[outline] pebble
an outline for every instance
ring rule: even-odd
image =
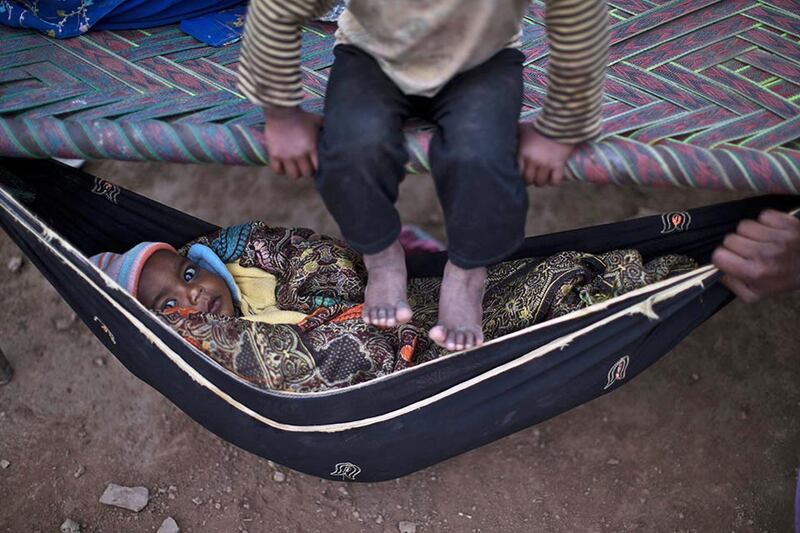
[[[75,313],[71,313],[68,317],[64,317],[60,318],[55,321],[55,327],[57,331],[64,331],[70,328],[70,327],[75,321],[77,317]]]
[[[375,519],[375,523],[378,524],[382,524],[384,521],[384,519],[382,515],[378,515]]]
[[[156,533],[179,533],[180,529],[176,521],[171,517],[167,517],[162,523]]]
[[[398,523],[398,527],[399,533],[416,533],[416,529],[417,527],[416,523],[407,521],[402,521]]]
[[[121,486],[111,483],[107,487],[99,501],[103,504],[122,508],[137,512],[141,511],[148,503],[149,499],[149,492],[147,488],[142,486],[134,487],[129,487]]]
[[[204,502],[203,501],[201,498],[197,497],[193,498],[190,500],[196,505],[200,505]]]
[[[80,464],[74,473],[73,472],[73,477],[77,479],[78,478],[82,476],[85,472],[85,467],[81,465]]]
[[[93,361],[96,366],[100,367],[104,367],[106,364],[106,359],[103,357],[96,357]]]
[[[700,377],[699,374],[695,373],[692,373],[691,375],[691,379],[694,381],[699,381]]]
[[[349,493],[345,487],[341,486],[336,490],[343,496],[348,497],[349,495]]]
[[[280,483],[285,481],[286,479],[286,475],[279,471],[277,471],[273,473],[273,480],[276,482]]]
[[[72,520],[68,518],[61,524],[60,529],[61,533],[80,533],[80,528],[79,524]]]
[[[14,256],[8,261],[7,266],[8,270],[14,273],[18,272],[22,267],[23,261],[21,256]]]
[[[617,459],[615,458],[611,458],[607,460],[606,464],[611,465],[619,465],[620,463],[621,462]]]
[[[9,467],[11,463],[7,460],[3,459],[4,460],[0,460],[0,468],[5,469],[6,469]]]

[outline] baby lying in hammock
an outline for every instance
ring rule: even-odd
[[[155,311],[181,336],[229,370],[265,389],[304,392],[349,386],[442,356],[446,352],[429,339],[427,332],[436,322],[440,278],[413,278],[409,284],[409,302],[415,314],[411,323],[382,330],[361,320],[366,271],[359,255],[340,241],[303,229],[274,228],[257,221],[216,231],[176,250],[166,243],[141,243],[124,254],[97,254],[91,260],[151,310]],[[688,257],[669,255],[644,263],[636,250],[619,250],[597,255],[567,251],[548,257],[509,261],[490,268],[484,302],[483,329],[487,339],[496,338],[697,267]]]

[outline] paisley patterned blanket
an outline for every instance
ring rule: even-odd
[[[349,386],[443,356],[447,353],[427,338],[427,331],[436,323],[439,278],[411,279],[408,298],[415,315],[409,324],[383,330],[363,323],[360,318],[367,273],[359,255],[340,241],[306,229],[269,227],[258,221],[215,231],[184,246],[179,252],[185,253],[190,245],[198,241],[210,247],[226,262],[238,261],[241,266],[261,268],[277,277],[276,295],[278,306],[310,315],[298,325],[267,324],[176,309],[159,314],[181,336],[226,369],[257,386],[270,390],[308,392]],[[542,321],[547,320],[697,267],[691,259],[673,254],[644,263],[637,250],[617,250],[598,255],[569,251],[544,258],[509,261],[490,268],[484,304],[483,328],[487,339],[496,338]]]

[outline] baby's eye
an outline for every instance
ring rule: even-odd
[[[163,305],[162,306],[162,310],[165,310],[177,306],[177,301],[174,299],[170,299],[166,301],[165,301]]]
[[[193,267],[187,267],[183,275],[185,282],[189,282],[195,277],[196,273],[196,269]]]

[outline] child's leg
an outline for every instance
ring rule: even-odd
[[[518,122],[522,98],[522,52],[506,48],[486,62],[456,77],[433,99],[433,118],[438,127],[430,147],[432,171],[446,219],[449,258],[441,288],[439,321],[430,333],[432,339],[449,350],[470,348],[483,342],[481,327],[482,301],[487,266],[511,254],[523,240],[527,205],[527,193],[517,165]]]
[[[326,92],[325,113],[319,148],[319,164],[316,182],[317,188],[349,245],[363,255],[368,272],[368,283],[365,293],[364,320],[377,326],[393,326],[411,319],[411,311],[406,301],[406,274],[404,253],[398,241],[401,225],[399,216],[394,206],[408,156],[404,143],[403,125],[410,112],[409,100],[382,71],[373,58],[356,47],[341,44],[334,49],[335,58]]]

